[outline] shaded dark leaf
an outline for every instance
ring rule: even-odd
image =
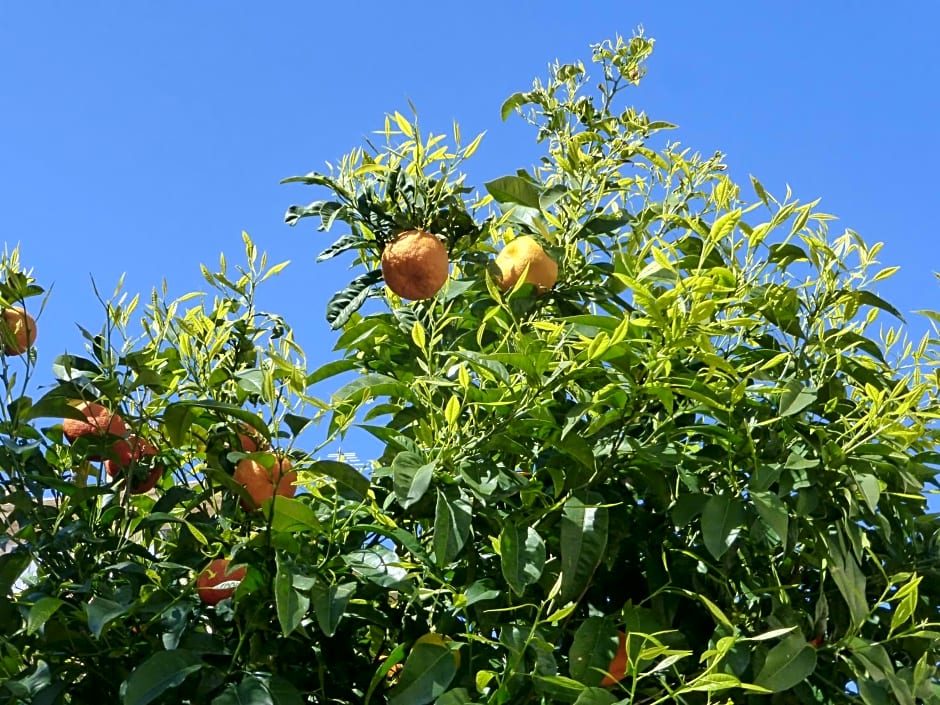
[[[342,327],[373,293],[373,287],[382,280],[381,270],[374,270],[357,277],[343,290],[334,294],[327,305],[326,320],[334,331]]]

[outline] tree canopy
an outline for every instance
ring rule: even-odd
[[[387,703],[391,705],[541,703],[940,703],[938,525],[924,498],[937,473],[938,351],[936,338],[910,341],[900,312],[876,293],[877,282],[895,273],[855,231],[830,234],[831,216],[809,203],[730,179],[721,154],[702,156],[667,138],[674,126],[624,104],[625,92],[642,81],[654,41],[640,34],[594,45],[591,64],[553,63],[546,77],[504,102],[501,117],[529,123],[543,154],[536,165],[474,187],[463,172],[482,139],[424,132],[416,117],[390,113],[380,139],[351,150],[334,168],[284,180],[312,186],[319,200],[287,209],[286,222],[310,233],[332,233],[316,260],[350,256],[357,273],[324,307],[335,334],[335,359],[312,371],[288,321],[258,309],[255,291],[287,264],[271,265],[246,234],[244,264],[201,268],[210,291],[171,299],[159,289],[145,302],[115,290],[100,331],[84,331],[88,352],[55,358],[52,383],[36,399],[36,347],[0,358],[0,497],[5,534],[0,540],[0,703]],[[402,232],[433,233],[446,247],[450,275],[437,295],[409,303],[384,286],[381,255]],[[382,451],[366,468],[320,457],[306,442],[312,424],[322,424],[329,444],[358,427],[376,439]],[[525,235],[557,266],[557,280],[546,286],[527,281],[540,260],[527,260],[508,286],[493,257]],[[45,290],[13,250],[1,261],[3,306],[36,310]],[[311,394],[322,381],[337,384],[327,400]],[[220,557],[236,572],[204,571]],[[255,492],[266,476],[273,484],[266,497]]]

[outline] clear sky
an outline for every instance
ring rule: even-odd
[[[278,185],[280,178],[323,168],[382,125],[385,113],[416,105],[426,130],[448,131],[455,118],[466,135],[488,132],[468,171],[474,185],[531,165],[539,155],[531,133],[518,121],[500,122],[499,106],[512,92],[526,90],[552,59],[590,61],[589,45],[641,26],[658,42],[643,86],[632,94],[636,107],[681,127],[669,135],[701,153],[725,152],[732,177],[743,181],[755,174],[772,193],[782,194],[787,183],[803,202],[822,196],[821,208],[841,218],[832,228],[853,227],[868,241],[885,241],[881,262],[901,265],[901,272],[878,291],[903,311],[940,307],[938,239],[932,214],[940,189],[938,124],[940,73],[940,5],[933,2],[679,2],[480,0],[473,2],[156,2],[0,0],[0,241],[22,243],[25,262],[54,294],[40,321],[40,363],[47,371],[57,353],[82,351],[76,322],[96,331],[103,317],[91,291],[90,275],[108,292],[124,272],[128,291],[147,293],[165,277],[173,295],[204,288],[198,263],[214,264],[223,250],[233,263],[241,260],[241,230],[246,230],[274,261],[293,261],[268,289],[262,305],[285,315],[314,363],[329,360],[334,336],[323,321],[326,299],[349,279],[346,260],[315,266],[315,255],[328,241],[308,224],[292,229],[282,223],[286,206],[318,197],[313,189]]]

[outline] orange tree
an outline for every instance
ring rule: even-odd
[[[351,252],[361,273],[325,307],[336,338],[337,359],[311,372],[287,322],[256,307],[256,288],[276,272],[245,235],[246,265],[203,272],[215,295],[169,300],[158,290],[145,305],[116,291],[100,332],[85,331],[88,353],[55,358],[55,383],[34,400],[35,348],[2,357],[0,488],[5,532],[0,560],[0,703],[369,703],[458,705],[464,703],[938,703],[938,526],[923,497],[936,469],[937,353],[935,341],[909,342],[896,310],[872,290],[892,269],[877,269],[877,251],[851,231],[833,237],[817,204],[773,197],[753,178],[746,192],[726,175],[720,154],[704,159],[661,137],[671,126],[621,104],[623,90],[641,81],[652,41],[640,35],[594,46],[594,80],[581,63],[552,65],[547,79],[509,98],[501,112],[530,122],[545,153],[537,165],[471,189],[460,169],[480,143],[422,134],[417,123],[395,112],[386,119],[383,143],[353,150],[332,170],[287,180],[315,186],[326,198],[288,209],[287,222],[345,231],[318,259]],[[409,230],[432,234],[446,247],[450,275],[425,279],[417,301],[403,301],[382,283],[384,249]],[[356,427],[374,436],[381,448],[366,473],[304,449],[307,426],[319,421],[331,443]],[[37,313],[41,289],[12,252],[4,258],[0,303]],[[396,276],[440,269],[410,244],[395,255]],[[63,420],[91,423],[80,401],[101,404],[94,432],[63,435]],[[327,401],[309,395],[311,386],[342,375],[342,384]],[[252,467],[250,488],[239,483],[238,464]]]

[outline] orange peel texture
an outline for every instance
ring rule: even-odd
[[[242,504],[247,509],[256,509],[266,500],[276,495],[292,497],[296,494],[296,485],[297,473],[291,470],[291,462],[286,458],[280,458],[276,460],[270,470],[256,460],[249,458],[242,458],[237,465],[232,479],[246,488],[254,503],[248,505],[243,499]]]
[[[495,263],[500,272],[498,284],[501,290],[507,291],[513,288],[528,266],[525,281],[536,286],[538,294],[543,294],[553,287],[557,280],[558,266],[535,239],[527,235],[522,235],[514,239],[505,246],[496,257]]]
[[[447,250],[437,237],[425,231],[412,230],[404,232],[386,246],[382,254],[381,265],[382,274],[386,284],[393,292],[404,299],[413,300],[431,299],[443,286],[448,278],[449,266]]]

